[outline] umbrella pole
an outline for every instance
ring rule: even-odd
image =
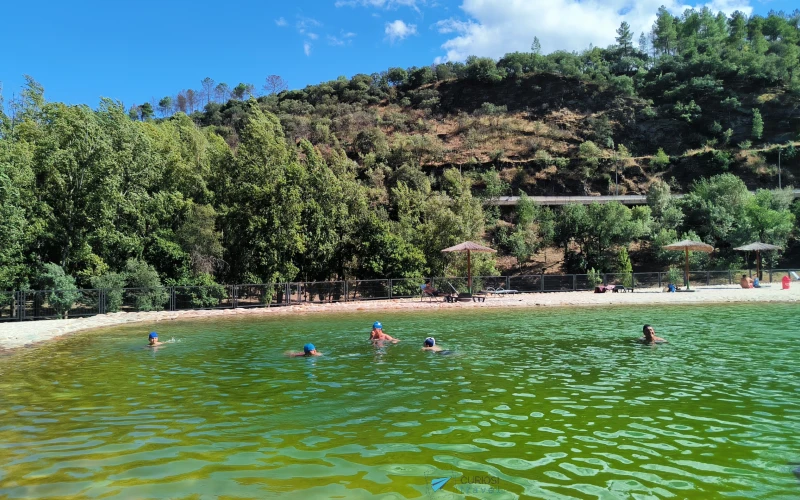
[[[757,277],[760,281],[762,278],[760,270],[761,259],[760,258],[760,251],[757,251]]]
[[[472,292],[472,288],[471,271],[471,254],[470,250],[467,250],[468,264],[468,290],[471,296]]]
[[[686,289],[688,290],[690,289],[689,280],[689,251],[687,247],[685,250],[685,279]]]

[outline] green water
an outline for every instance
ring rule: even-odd
[[[0,358],[0,498],[459,498],[770,498],[800,498],[800,483],[789,462],[800,462],[800,331],[797,305],[729,306],[456,311],[446,312],[230,319],[129,326],[75,336]],[[372,321],[382,320],[386,332],[404,341],[378,350],[366,341]],[[633,343],[644,322],[652,323],[668,345],[644,346]],[[283,352],[313,341],[325,357],[288,359]],[[143,349],[150,328],[179,341],[157,350]],[[444,356],[418,350],[428,334],[456,354]],[[433,493],[430,480],[451,476],[443,490]],[[468,483],[486,477],[490,485]]]

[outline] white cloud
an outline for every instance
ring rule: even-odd
[[[352,39],[357,35],[352,32],[343,33],[339,37],[331,35],[327,35],[327,40],[329,45],[336,46],[352,45]]]
[[[306,35],[312,40],[317,40],[319,36],[316,33],[310,32]]]
[[[426,0],[338,0],[334,3],[336,7],[341,7],[345,6],[354,7],[358,6],[363,7],[368,7],[390,9],[401,7],[409,7],[417,11],[419,11],[418,3],[424,4]]]
[[[400,41],[408,37],[417,33],[416,25],[411,24],[407,24],[401,20],[396,20],[390,23],[386,23],[385,28],[385,33],[389,41],[393,43],[396,41]]]
[[[500,57],[506,53],[516,51],[529,51],[534,36],[539,38],[544,54],[557,50],[584,50],[591,44],[602,47],[615,43],[616,30],[623,20],[629,23],[634,34],[634,43],[641,32],[649,33],[659,7],[664,4],[673,14],[680,14],[689,6],[677,0],[641,0],[634,3],[628,0],[464,0],[460,8],[468,16],[468,20],[449,19],[440,21],[434,25],[441,34],[457,34],[442,45],[447,54],[437,58],[437,62],[463,60],[470,55]],[[708,6],[714,12],[721,11],[730,13],[738,9],[748,14],[753,11],[747,0],[711,0],[710,3],[696,5],[696,7]]]
[[[304,42],[303,45],[303,49],[306,56],[310,56],[311,52],[311,44],[308,42]]]
[[[284,27],[287,26],[287,21],[282,17],[279,18],[275,20],[275,24],[280,27]]]
[[[296,28],[300,34],[305,34],[309,29],[322,26],[322,23],[315,19],[306,17],[298,16],[298,20],[296,24]]]

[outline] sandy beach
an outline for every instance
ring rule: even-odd
[[[422,301],[418,298],[337,303],[309,304],[267,308],[171,311],[128,313],[114,313],[84,318],[0,323],[0,350],[8,350],[33,345],[76,332],[140,322],[156,322],[222,316],[273,316],[307,314],[394,310],[392,311],[473,308],[588,306],[593,307],[636,305],[777,302],[800,302],[800,284],[794,284],[790,290],[782,290],[779,284],[757,289],[741,289],[738,285],[726,286],[699,287],[693,292],[665,293],[655,289],[642,289],[627,293],[611,293],[597,294],[590,292],[527,293],[521,294],[490,296],[483,302],[446,303],[441,300]]]

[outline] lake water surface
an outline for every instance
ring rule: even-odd
[[[800,497],[800,482],[790,462],[800,462],[800,318],[797,305],[738,305],[725,306],[483,310],[220,319],[128,326],[87,333],[0,357],[0,498],[492,498],[723,498],[794,499]],[[376,349],[366,340],[374,320],[403,342]],[[647,347],[633,342],[646,321],[671,343]],[[288,359],[282,353],[300,348],[312,341],[325,357]],[[142,348],[151,329],[174,342],[156,350]],[[419,350],[428,335],[455,354],[443,356]],[[431,480],[449,478],[441,490],[433,492]]]

